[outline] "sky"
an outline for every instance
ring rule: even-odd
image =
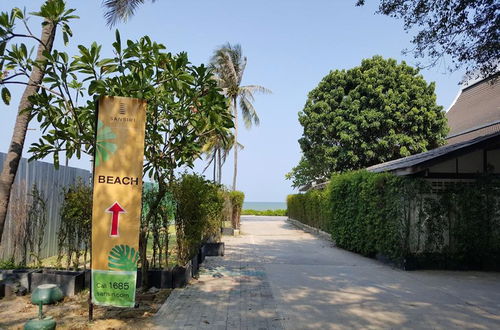
[[[187,52],[191,62],[197,65],[208,62],[215,48],[228,42],[241,45],[248,62],[242,85],[259,84],[273,91],[271,95],[257,95],[255,105],[261,121],[260,126],[246,130],[240,123],[239,142],[245,146],[238,156],[238,179],[237,188],[246,194],[246,201],[261,202],[283,202],[288,194],[295,192],[284,176],[300,160],[300,149],[297,141],[303,132],[298,120],[298,112],[302,110],[308,94],[332,69],[347,69],[359,65],[362,59],[377,55],[388,56],[415,66],[417,60],[410,55],[402,56],[402,49],[411,48],[411,34],[404,33],[402,21],[376,14],[376,1],[368,1],[365,7],[355,7],[355,1],[307,0],[263,0],[245,1],[223,0],[159,0],[142,5],[129,22],[118,24],[122,39],[137,39],[147,34],[155,41],[165,44],[171,53]],[[60,34],[54,47],[76,55],[78,44],[89,45],[94,41],[102,45],[103,57],[112,56],[111,44],[114,40],[114,30],[106,27],[100,0],[68,0],[68,7],[77,9],[76,14],[81,18],[70,23],[74,33],[69,46],[63,46]],[[428,82],[435,81],[438,104],[448,109],[458,92],[463,72],[448,73],[442,65],[420,72]],[[0,151],[6,152],[9,145],[22,89],[12,89],[12,106],[0,105]],[[42,0],[5,0],[0,2],[0,11],[5,11],[17,6],[30,12],[39,9]],[[40,137],[36,122],[31,122],[23,155],[29,157],[26,147]],[[229,156],[223,170],[223,183],[230,185],[232,181],[233,158]],[[89,158],[69,160],[69,166],[90,169]],[[201,173],[206,163],[198,159],[194,171]],[[30,24],[32,31],[39,31],[40,21],[32,19]],[[212,173],[208,169],[205,174],[209,179]]]

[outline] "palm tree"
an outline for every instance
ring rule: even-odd
[[[235,143],[234,136],[229,129],[224,134],[220,135],[214,135],[209,138],[202,151],[204,152],[208,161],[209,161],[203,171],[204,172],[213,164],[213,178],[214,183],[221,183],[222,179],[222,168],[228,156],[230,151],[233,147]],[[245,147],[238,142],[238,148],[241,150]]]
[[[242,55],[242,50],[240,44],[232,45],[228,43],[213,51],[214,53],[210,61],[210,65],[214,72],[221,88],[230,101],[230,105],[234,118],[234,146],[238,145],[238,102],[246,128],[250,128],[252,124],[259,125],[259,118],[253,105],[255,92],[267,93],[271,93],[270,90],[258,85],[253,85],[241,86],[243,76],[247,62],[247,58]],[[238,148],[234,148],[234,159],[233,190],[236,190],[238,152]]]
[[[106,10],[104,15],[107,23],[109,27],[116,25],[120,20],[125,22],[132,16],[133,16],[138,6],[143,4],[146,0],[103,0],[103,6]],[[157,0],[149,0],[154,2]]]

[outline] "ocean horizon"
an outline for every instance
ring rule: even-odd
[[[258,210],[269,210],[286,209],[286,203],[284,202],[244,202],[243,205],[243,210],[249,210],[247,209]]]

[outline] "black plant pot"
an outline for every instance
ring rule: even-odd
[[[32,269],[11,269],[9,270],[0,270],[0,282],[8,283],[9,282],[18,282],[25,288],[30,292],[32,288],[32,273],[41,273],[41,270],[37,269],[36,270]]]
[[[205,245],[203,245],[199,248],[198,257],[198,264],[202,264],[205,260],[206,254],[205,250]]]
[[[192,275],[193,277],[197,275],[199,271],[199,254],[197,254],[191,259],[192,271]]]
[[[34,289],[38,286],[42,284],[56,284],[62,291],[65,296],[73,296],[85,288],[85,279],[86,275],[84,271],[72,271],[50,270],[44,270],[40,273],[32,273],[32,279],[31,288]]]
[[[224,256],[225,247],[224,242],[219,242],[221,243],[205,243],[203,247],[204,247],[206,256]]]
[[[191,280],[192,276],[192,267],[191,262],[189,262],[184,266],[176,266],[172,271],[172,288],[180,288],[185,286]]]
[[[172,288],[172,272],[169,270],[149,270],[148,273],[148,284],[150,287],[161,288]]]

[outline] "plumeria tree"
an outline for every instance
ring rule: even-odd
[[[81,158],[82,154],[96,155],[96,161],[106,153],[102,150],[110,150],[110,136],[105,127],[95,124],[95,103],[99,95],[134,97],[147,100],[147,115],[145,145],[145,175],[158,183],[158,194],[149,204],[149,210],[143,222],[140,239],[141,260],[146,261],[146,254],[148,227],[167,193],[169,183],[173,180],[174,170],[182,166],[192,166],[195,159],[201,156],[202,148],[213,134],[221,134],[232,127],[232,116],[226,111],[227,103],[208,67],[190,65],[186,52],[174,55],[166,51],[164,46],[144,37],[136,41],[128,40],[124,48],[118,30],[113,44],[114,58],[102,58],[100,45],[93,43],[89,47],[79,46],[79,54],[71,58],[68,54],[54,50],[51,54],[46,53],[47,62],[44,88],[36,95],[31,98],[30,114],[40,122],[42,137],[29,148],[33,160],[52,156],[55,166],[59,164],[61,156]],[[143,264],[143,270],[147,272],[147,265]],[[94,145],[95,134],[97,138]]]

